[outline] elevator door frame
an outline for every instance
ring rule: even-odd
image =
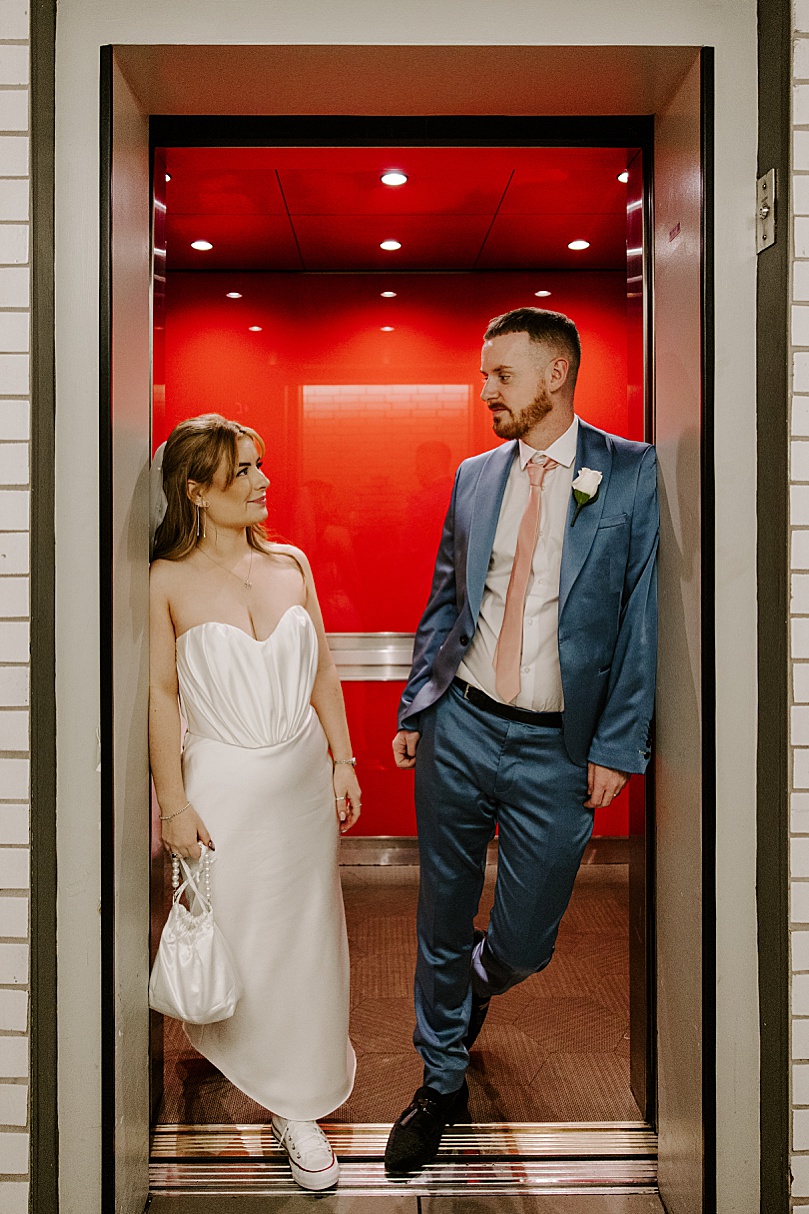
[[[596,146],[643,146],[647,167],[651,164],[650,120],[597,118],[487,118],[467,119],[475,126],[476,138],[463,141],[471,145]],[[304,146],[306,142],[324,143],[324,126],[353,122],[349,119],[194,119],[161,117],[159,134],[151,142],[165,146],[190,142],[188,131],[197,123],[197,144],[224,146],[230,141],[223,137],[228,122],[239,124],[239,143],[254,142],[264,145]],[[448,130],[464,119],[386,119],[355,119],[360,131],[352,142],[369,146],[392,146],[422,141],[428,145],[449,144]],[[114,1131],[116,1120],[114,1084],[109,1080],[114,1071],[115,1014],[114,999],[116,972],[113,940],[109,932],[104,951],[106,1050],[104,1063],[106,1107],[105,1115],[108,1200],[115,1202]],[[112,512],[112,462],[110,318],[111,282],[102,283],[102,352],[108,352],[101,365],[101,453],[110,453],[110,478],[102,487],[102,521]],[[112,714],[102,710],[102,741],[106,818],[114,821]],[[709,470],[704,460],[712,427],[710,357],[702,351],[703,406],[703,473]],[[706,1043],[714,1040],[713,972],[703,974],[702,1026]],[[710,245],[707,239],[702,247],[703,317],[705,338],[710,337]],[[703,551],[713,549],[712,514],[707,497],[713,490],[708,474],[702,480],[703,506]],[[703,886],[705,890],[713,854],[713,818],[710,801],[705,804]],[[102,654],[102,706],[113,707],[112,646]],[[102,586],[112,564],[111,531],[102,532]],[[102,265],[111,264],[110,209],[102,226]],[[705,791],[713,795],[713,754],[703,752]],[[707,679],[702,689],[706,723],[712,720],[712,685]],[[712,661],[711,632],[703,632],[702,667],[707,669]],[[704,622],[713,619],[712,580],[706,578]],[[107,113],[109,145],[102,167],[111,172],[113,156],[112,134]],[[290,130],[297,122],[310,128],[309,141],[298,130],[284,139],[278,129]],[[707,1142],[706,1188],[709,1192],[713,1163]],[[109,881],[105,890],[106,900],[112,900],[115,891]],[[710,128],[706,121],[703,127],[706,145],[710,144]],[[104,848],[107,859],[113,843],[109,833]],[[711,1087],[711,1071],[702,1074]],[[105,205],[104,183],[102,179],[102,213]],[[706,1089],[707,1109],[710,1105],[710,1091]],[[703,234],[710,232],[706,221]]]

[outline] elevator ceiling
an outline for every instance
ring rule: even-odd
[[[621,148],[171,148],[165,150],[168,180],[165,185],[167,260],[168,270],[251,270],[303,272],[389,271],[394,272],[535,269],[576,270],[622,270],[626,263],[626,186],[618,179],[633,151]],[[409,178],[402,186],[384,186],[380,175],[395,168]],[[388,239],[400,243],[400,249],[385,252],[379,245]],[[588,241],[588,248],[574,252],[567,246],[575,240]],[[201,252],[190,246],[199,239],[210,243],[211,249]]]

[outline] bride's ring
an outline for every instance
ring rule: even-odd
[[[338,803],[342,801],[346,801],[347,798],[344,796],[342,797],[338,797],[334,800]]]

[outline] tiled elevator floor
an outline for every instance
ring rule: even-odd
[[[641,1116],[629,1089],[628,873],[625,865],[592,864],[581,868],[570,906],[561,927],[555,957],[550,967],[493,1002],[485,1028],[472,1055],[470,1114],[475,1122],[637,1121]],[[392,1122],[420,1082],[421,1064],[411,1045],[415,918],[418,872],[415,867],[357,866],[342,869],[352,962],[352,1035],[359,1061],[353,1096],[328,1119],[334,1123]],[[166,1020],[164,1094],[157,1119],[161,1123],[208,1124],[266,1122],[267,1111],[244,1096],[190,1048],[178,1023]],[[537,1211],[643,1211],[657,1209],[646,1196],[616,1196],[610,1200],[637,1204],[605,1206],[539,1205]],[[495,874],[494,867],[488,873],[478,923],[485,927]]]

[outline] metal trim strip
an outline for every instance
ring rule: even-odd
[[[513,1123],[509,1122],[473,1123],[450,1127],[444,1132],[442,1150],[445,1154],[450,1148],[467,1150],[472,1144],[491,1152],[505,1143],[516,1143],[534,1149],[556,1150],[559,1144],[576,1144],[579,1149],[596,1144],[602,1154],[604,1143],[611,1143],[623,1152],[635,1150],[640,1143],[644,1150],[654,1153],[657,1148],[657,1135],[649,1125],[641,1121],[625,1122],[606,1122]],[[183,1156],[187,1157],[189,1144],[199,1142],[202,1155],[209,1157],[211,1143],[223,1144],[230,1139],[238,1139],[242,1152],[247,1142],[268,1143],[283,1158],[284,1152],[277,1146],[269,1123],[230,1123],[184,1124],[159,1124],[153,1131],[153,1144],[164,1149],[171,1144],[183,1146]],[[325,1120],[320,1123],[334,1145],[351,1143],[365,1145],[389,1134],[391,1123],[333,1123]]]
[[[612,1157],[657,1156],[657,1134],[643,1122],[599,1123],[477,1123],[449,1128],[444,1133],[439,1155],[447,1158],[459,1153],[464,1155],[537,1157],[586,1156]],[[231,1155],[243,1160],[245,1155],[266,1158],[285,1158],[285,1153],[278,1145],[268,1124],[225,1124],[203,1125],[160,1125],[153,1130],[152,1147],[153,1158],[210,1159],[212,1155]],[[322,1125],[337,1153],[344,1157],[381,1157],[391,1127],[389,1123],[366,1123],[348,1124],[323,1121]]]
[[[584,1193],[655,1193],[657,1189],[657,1161],[519,1161],[502,1162],[433,1164],[414,1177],[387,1178],[383,1162],[343,1162],[337,1191],[341,1195],[385,1195],[406,1194],[441,1195],[501,1194]],[[254,1161],[231,1166],[224,1164],[153,1164],[150,1174],[150,1192],[176,1195],[193,1191],[194,1195],[259,1195],[276,1196],[300,1194],[286,1162],[260,1163]]]
[[[350,633],[346,632],[327,633],[330,649],[342,681],[405,681],[409,675],[412,662],[414,633],[382,632]]]
[[[340,1194],[380,1194],[411,1193],[445,1195],[469,1194],[471,1185],[483,1194],[657,1192],[657,1134],[644,1123],[494,1123],[457,1126],[446,1131],[436,1162],[414,1177],[387,1178],[381,1157],[391,1125],[384,1123],[346,1125],[324,1122],[324,1127],[341,1161]],[[235,1125],[159,1125],[153,1133],[150,1191],[164,1193],[284,1195],[298,1192],[269,1124]]]

